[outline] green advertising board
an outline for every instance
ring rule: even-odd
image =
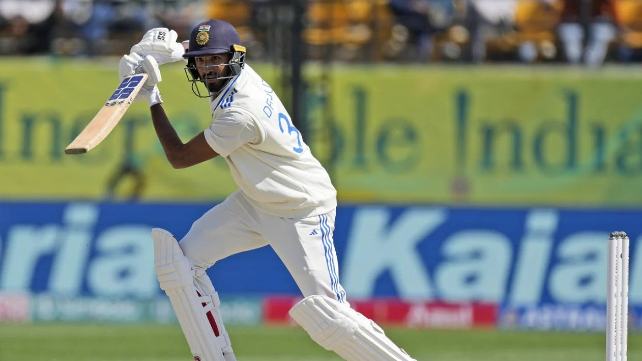
[[[320,69],[309,65],[305,71],[308,78],[306,141],[330,172],[342,202],[600,206],[629,207],[642,205],[642,95],[642,77],[633,69],[614,68],[597,71],[568,68],[369,66],[332,66],[325,85],[318,83]],[[45,59],[3,59],[0,68],[0,199],[124,199],[134,196],[145,201],[218,201],[236,189],[223,159],[218,159],[184,170],[174,170],[168,164],[155,135],[145,103],[134,104],[110,136],[88,155],[64,156],[63,149],[94,115],[117,82],[116,61],[53,61]],[[161,87],[167,113],[185,142],[211,123],[208,101],[194,97],[180,65],[165,65]],[[272,66],[254,66],[267,81],[277,86]]]

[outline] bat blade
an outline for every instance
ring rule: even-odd
[[[108,100],[95,116],[83,130],[65,149],[65,154],[83,154],[88,152],[99,144],[105,139],[118,123],[125,113],[148,78],[148,74],[136,74],[123,79],[121,83]]]

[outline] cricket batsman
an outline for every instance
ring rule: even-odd
[[[305,297],[290,310],[291,317],[307,331],[314,341],[349,361],[415,361],[388,338],[376,323],[350,308],[339,280],[338,262],[333,243],[336,202],[336,192],[326,171],[310,151],[283,105],[271,87],[245,61],[246,51],[235,28],[229,23],[217,19],[199,23],[191,32],[187,49],[177,42],[177,33],[165,28],[152,29],[120,60],[119,69],[121,78],[140,72],[148,73],[149,78],[135,101],[146,100],[150,108],[153,125],[168,160],[174,168],[190,167],[218,156],[224,157],[239,189],[194,222],[189,231],[179,242],[168,231],[156,228],[152,230],[155,270],[161,287],[169,297],[195,361],[236,361],[235,355],[220,314],[220,301],[206,270],[218,261],[234,254],[270,245],[285,265]],[[165,113],[157,83],[162,80],[158,65],[186,59],[185,70],[194,95],[208,100],[212,117],[211,125],[186,143],[181,141]]]

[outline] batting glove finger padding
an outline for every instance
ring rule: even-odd
[[[146,87],[153,87],[158,83],[162,81],[162,78],[158,63],[153,56],[148,55],[144,57],[141,63],[142,72],[146,73],[149,76],[145,84]]]
[[[119,66],[119,77],[121,81],[126,77],[140,72],[140,66],[143,59],[139,54],[133,53],[134,54],[125,55],[120,59]]]
[[[140,90],[134,101],[135,102],[147,100],[149,106],[162,103],[162,98],[159,90],[156,85],[163,80],[162,78],[158,64],[152,56],[148,56],[142,57],[135,53],[124,55],[119,62],[119,74],[121,81],[125,77],[140,73],[146,73],[148,78],[144,85]]]
[[[167,28],[155,28],[150,30],[145,34],[140,42],[132,47],[130,51],[132,53],[137,53],[141,55],[149,55],[153,56],[159,65],[183,60],[184,48],[181,43],[176,42],[178,36],[176,32]]]

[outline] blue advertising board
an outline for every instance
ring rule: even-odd
[[[361,206],[347,205],[338,207],[334,239],[340,263],[341,281],[351,299],[395,296],[406,300],[482,301],[499,303],[515,317],[535,307],[554,305],[603,308],[606,294],[606,242],[610,231],[625,230],[631,238],[630,304],[634,308],[642,308],[642,262],[638,262],[638,240],[642,232],[642,210],[624,210],[430,207],[426,206]],[[187,232],[191,223],[213,205],[56,202],[49,203],[1,202],[0,207],[0,291],[23,291],[75,297],[151,298],[160,294],[153,267],[153,247],[150,234],[151,227],[167,228],[179,238]],[[260,296],[269,294],[297,295],[298,288],[274,252],[268,246],[219,261],[209,271],[214,285],[222,295]]]

